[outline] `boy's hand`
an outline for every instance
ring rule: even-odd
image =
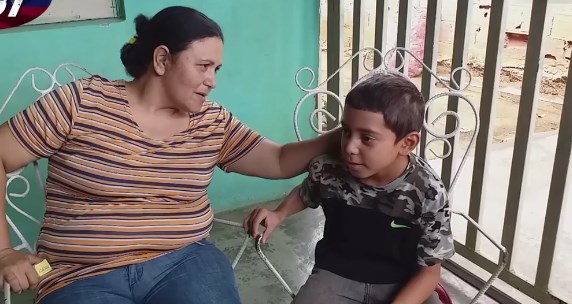
[[[39,280],[39,276],[34,267],[33,264],[41,262],[43,259],[31,254],[27,254],[10,248],[0,251],[0,282],[4,281],[10,284],[11,290],[17,293],[30,289],[35,289]]]
[[[284,218],[278,212],[269,210],[265,208],[255,208],[245,219],[243,223],[244,228],[249,235],[253,237],[260,235],[259,230],[259,224],[266,228],[263,234],[261,239],[262,243],[266,243],[267,240],[270,236],[275,228],[280,225]]]

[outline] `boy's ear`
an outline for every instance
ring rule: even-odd
[[[401,145],[400,154],[404,155],[408,155],[416,148],[420,141],[420,133],[418,132],[412,132],[408,134],[401,140]]]

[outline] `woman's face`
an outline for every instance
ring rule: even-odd
[[[223,48],[223,43],[221,39],[217,37],[212,37],[194,41],[187,48],[187,49],[171,57],[167,62],[162,80],[167,96],[175,107],[183,111],[194,113],[199,112],[208,95],[216,86],[216,74],[222,64]]]

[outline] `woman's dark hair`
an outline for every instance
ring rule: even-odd
[[[205,38],[217,37],[223,40],[223,36],[222,31],[218,24],[204,14],[190,7],[178,6],[174,6],[163,9],[150,19],[143,15],[139,15],[135,18],[136,32],[135,39],[124,45],[121,50],[121,60],[126,69],[127,73],[133,77],[137,78],[144,74],[152,60],[152,56],[155,49],[161,45],[165,45],[173,55],[185,50],[191,42]]]
[[[372,76],[357,84],[348,94],[345,100],[345,104],[352,108],[382,114],[386,124],[396,135],[396,142],[402,139],[411,132],[420,131],[423,126],[425,110],[425,102],[421,93],[414,83],[402,74],[397,72],[387,71]]]

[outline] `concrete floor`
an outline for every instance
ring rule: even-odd
[[[305,281],[310,272],[313,265],[313,253],[316,242],[321,238],[324,219],[321,209],[309,209],[287,219],[283,225],[275,230],[268,243],[262,247],[265,254],[295,293]],[[290,303],[291,299],[286,291],[257,254],[253,246],[248,246],[235,269],[239,283],[242,300],[246,304],[275,304]],[[242,244],[245,236],[244,231],[240,228],[223,224],[216,223],[212,231],[211,240],[233,260]],[[443,274],[443,283],[454,303],[469,303],[477,291],[463,281],[444,269]],[[253,207],[246,208],[217,214],[217,218],[234,221],[241,222]],[[484,298],[478,303],[492,304],[496,302],[488,298]],[[271,209],[280,202],[271,202],[263,204]]]

